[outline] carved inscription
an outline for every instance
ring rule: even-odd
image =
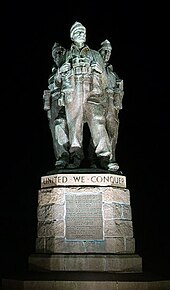
[[[58,186],[89,186],[87,185],[94,186],[111,186],[125,188],[126,186],[126,177],[122,175],[118,175],[109,173],[107,174],[58,174],[46,176],[41,177],[41,188],[53,187]]]
[[[91,194],[86,193],[84,194],[67,194],[66,197],[66,240],[99,240],[103,239],[103,228],[102,205],[102,194]]]

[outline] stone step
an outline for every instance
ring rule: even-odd
[[[170,290],[170,279],[167,279],[167,277],[162,277],[158,275],[149,273],[122,273],[100,272],[68,272],[64,271],[54,272],[30,272],[11,275],[9,277],[5,276],[2,280],[2,290],[105,290],[103,289],[112,290]]]

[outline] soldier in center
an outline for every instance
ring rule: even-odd
[[[65,60],[63,64],[60,68],[60,72],[62,80],[62,84],[61,91],[64,96],[64,103],[69,133],[70,151],[72,162],[69,166],[69,168],[77,168],[79,167],[83,157],[83,128],[85,123],[88,124],[96,154],[101,168],[108,169],[108,164],[111,157],[111,146],[106,128],[106,124],[105,113],[107,100],[104,93],[107,85],[107,76],[103,60],[99,52],[91,49],[86,44],[86,29],[80,22],[75,22],[70,29],[70,37],[72,41],[71,48],[65,53]]]

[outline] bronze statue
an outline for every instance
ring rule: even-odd
[[[107,169],[107,165],[111,155],[111,147],[107,131],[106,132],[105,107],[105,102],[106,102],[104,93],[107,83],[107,78],[103,60],[99,52],[89,48],[85,42],[86,40],[86,29],[80,22],[75,22],[71,28],[70,35],[72,42],[71,48],[66,52],[65,61],[60,68],[60,70],[62,81],[62,86],[61,90],[64,95],[64,103],[66,112],[69,134],[70,148],[70,152],[73,157],[73,167],[79,166],[81,162],[82,152],[83,132],[83,126],[85,122],[88,124],[93,142],[96,154],[100,162],[100,167]]]
[[[67,50],[57,43],[53,47],[52,54],[55,65],[52,70],[52,74],[49,78],[48,83],[49,90],[44,90],[44,109],[46,110],[52,135],[56,161],[55,165],[56,169],[65,168],[80,168],[84,157],[83,140],[83,129],[85,124],[88,125],[91,137],[89,144],[88,158],[91,162],[90,167],[97,167],[111,171],[116,171],[120,168],[116,161],[115,152],[118,134],[119,121],[118,116],[119,111],[122,107],[123,87],[123,83],[113,71],[112,65],[108,63],[111,52],[111,45],[109,41],[105,40],[98,51],[91,49],[86,43],[86,28],[79,22],[75,22],[70,29],[70,37],[72,41],[71,47]]]
[[[119,121],[119,112],[122,108],[122,101],[124,92],[123,89],[123,80],[119,78],[117,74],[113,71],[113,67],[109,62],[111,54],[112,48],[111,43],[107,40],[106,40],[101,43],[101,47],[99,50],[100,53],[103,58],[105,65],[107,76],[108,83],[105,92],[107,100],[106,119],[106,127],[109,137],[111,145],[112,151],[112,155],[110,161],[109,159],[108,169],[112,171],[116,171],[120,168],[116,161],[116,153],[115,155],[117,141],[118,137]]]
[[[54,152],[56,160],[55,165],[56,169],[64,168],[68,165],[69,161],[69,147],[68,128],[66,119],[65,108],[63,104],[63,96],[61,92],[61,78],[59,72],[59,68],[62,63],[64,55],[66,51],[59,43],[55,43],[52,48],[52,54],[54,65],[52,69],[52,73],[48,80],[48,86],[49,90],[44,90],[43,98],[44,100],[44,108],[47,112],[47,116],[49,121],[49,126],[51,131],[53,143]]]

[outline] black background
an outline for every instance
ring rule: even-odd
[[[134,1],[82,1],[78,2],[46,1],[41,3],[28,1],[18,2],[12,1],[6,3],[1,12],[1,71],[2,75],[1,94],[1,225],[1,259],[3,272],[11,272],[28,268],[28,256],[35,251],[36,227],[36,217],[37,199],[41,176],[54,167],[54,160],[51,136],[46,115],[43,109],[42,95],[48,84],[47,80],[52,68],[51,48],[55,41],[62,43],[64,47],[69,48],[71,43],[70,38],[70,27],[76,21],[80,22],[87,28],[87,44],[94,49],[99,49],[101,41],[109,39],[113,47],[111,59],[115,72],[124,80],[124,90],[123,109],[120,113],[120,126],[117,150],[117,160],[127,179],[127,187],[130,191],[136,251],[143,259],[143,270],[170,275],[170,254],[169,183],[169,70],[168,61],[169,57],[168,46],[168,10],[163,1],[158,5],[154,2]]]

